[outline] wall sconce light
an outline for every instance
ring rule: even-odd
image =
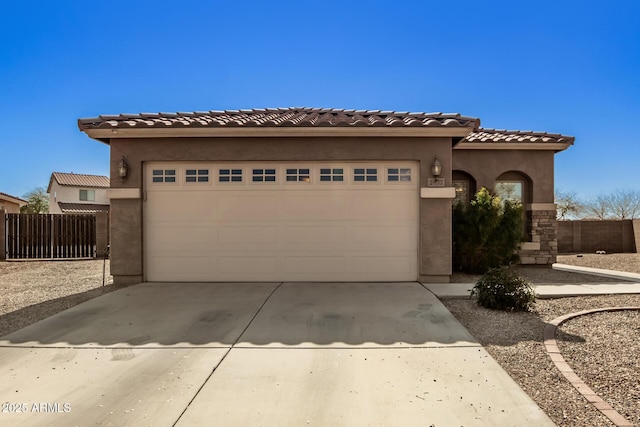
[[[118,173],[123,183],[125,181],[128,173],[128,165],[124,156],[122,156],[122,158],[119,163],[118,169]]]
[[[440,178],[442,171],[442,165],[437,156],[436,155],[431,167],[431,171],[433,178],[428,178],[428,187],[444,187],[444,178]]]

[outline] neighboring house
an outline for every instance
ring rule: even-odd
[[[102,116],[78,121],[79,128],[89,136],[111,146],[111,272],[117,285],[154,281],[448,281],[452,271],[452,200],[467,202],[482,185],[523,202],[526,208],[527,237],[520,254],[523,263],[549,264],[555,261],[557,250],[554,192],[554,154],[573,145],[574,138],[557,134],[481,129],[479,119],[455,114],[294,108]]]
[[[20,213],[20,208],[28,204],[28,201],[15,196],[12,196],[8,194],[0,192],[0,210],[5,210],[6,213]]]
[[[109,178],[105,176],[69,173],[53,172],[51,175],[47,191],[49,194],[49,212],[53,214],[89,214],[109,211],[109,200],[107,197],[107,188],[109,188],[110,182]]]

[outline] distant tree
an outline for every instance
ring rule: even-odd
[[[22,207],[21,208],[21,213],[36,213],[34,214],[49,213],[48,195],[46,191],[43,187],[37,187],[32,190],[24,195],[23,198],[28,201],[28,204]]]
[[[584,209],[582,217],[587,218],[593,218],[602,220],[607,219],[621,219],[619,220],[640,218],[640,191],[634,190],[617,190],[610,193],[602,194],[596,196],[584,202]]]
[[[631,190],[618,190],[609,195],[609,204],[610,214],[613,218],[622,220],[627,219],[640,218],[640,192]]]
[[[562,220],[579,218],[581,214],[585,211],[585,207],[581,201],[578,198],[575,192],[565,192],[561,190],[555,190],[555,201],[557,212],[557,219]]]
[[[607,219],[611,218],[611,199],[610,195],[606,194],[600,194],[584,202],[585,210],[585,218],[593,218],[601,220]]]

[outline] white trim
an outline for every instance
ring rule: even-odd
[[[545,150],[562,151],[567,149],[572,144],[564,143],[477,143],[463,142],[453,147],[456,150],[468,149],[479,150]]]
[[[420,188],[420,197],[424,199],[425,198],[433,198],[454,199],[455,197],[455,187],[446,187],[442,188],[432,187],[425,188]]]
[[[193,128],[134,128],[86,129],[82,130],[90,137],[96,139],[127,138],[191,137],[280,137],[292,136],[301,137],[305,136],[314,137],[329,136],[336,137],[340,136],[351,137],[365,136],[374,137],[378,136],[385,137],[396,136],[413,137],[417,136],[430,137],[464,137],[470,134],[474,129],[466,127],[338,127],[223,127],[195,127]]]
[[[107,194],[107,198],[112,199],[139,199],[141,193],[139,188],[110,188],[106,190]]]

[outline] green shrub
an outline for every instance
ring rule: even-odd
[[[490,309],[516,311],[529,311],[535,302],[535,294],[533,289],[529,282],[522,278],[510,267],[499,267],[501,268],[492,269],[480,277],[471,292],[471,296],[477,296],[477,302],[482,306]]]
[[[507,200],[503,201],[497,196],[491,195],[487,188],[482,188],[469,205],[458,203],[453,206],[453,256],[455,268],[470,273],[485,273],[490,269],[514,263],[518,260],[517,249],[523,237],[523,228],[522,207],[520,203]]]

